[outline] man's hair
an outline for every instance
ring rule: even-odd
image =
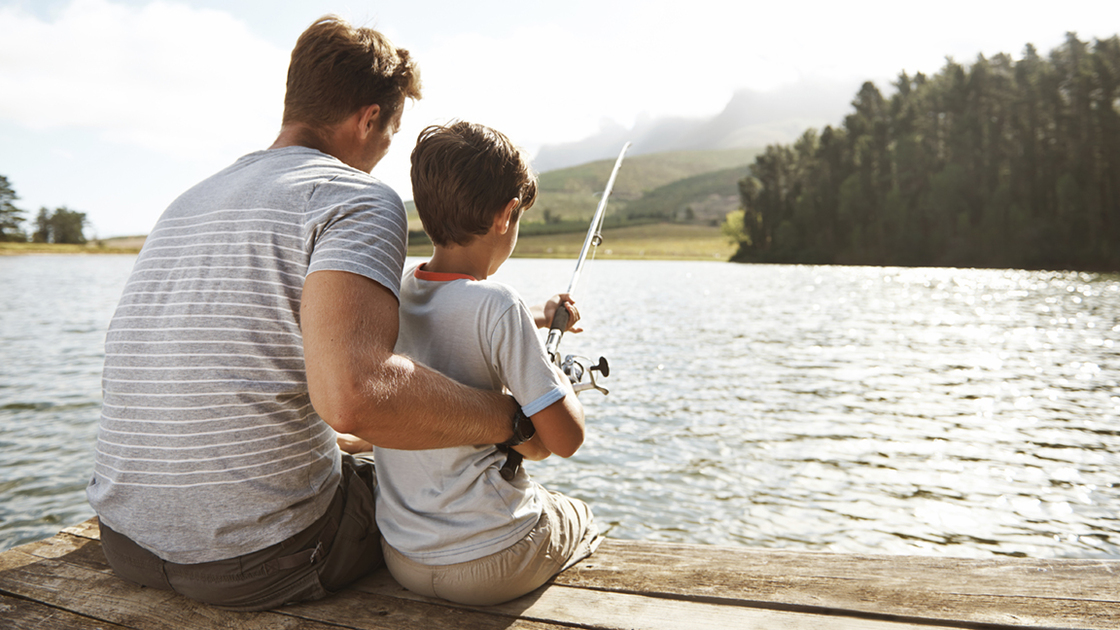
[[[283,124],[302,123],[321,129],[338,123],[365,106],[379,104],[382,129],[396,116],[406,97],[416,99],[422,97],[419,71],[407,50],[395,47],[387,38],[373,29],[353,27],[343,19],[330,15],[318,19],[299,38],[291,54],[284,105]]]
[[[433,125],[422,130],[411,156],[411,178],[415,206],[428,236],[436,246],[466,245],[477,236],[488,232],[495,218],[511,199],[518,198],[520,203],[511,216],[514,222],[536,201],[537,179],[524,156],[503,133],[482,125],[458,121],[445,126]]]

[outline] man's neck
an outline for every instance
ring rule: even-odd
[[[318,130],[301,123],[291,123],[283,126],[277,138],[269,148],[273,149],[292,146],[301,146],[315,149],[327,154],[334,155],[329,149],[329,143]]]
[[[331,156],[354,168],[368,172],[357,158],[359,152],[354,145],[353,138],[348,137],[341,127],[319,129],[303,123],[290,123],[283,126],[277,138],[269,148],[273,149],[291,146],[300,146],[314,149]]]

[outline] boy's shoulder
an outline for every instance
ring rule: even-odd
[[[512,287],[504,283],[490,279],[478,280],[470,276],[428,272],[419,264],[406,270],[404,283],[401,289],[417,293],[434,293],[438,291],[445,295],[452,294],[463,299],[498,302],[510,304],[522,302],[520,294]]]

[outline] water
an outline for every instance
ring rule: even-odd
[[[92,471],[92,452],[101,402],[100,382],[105,332],[136,256],[0,256],[0,389],[0,549],[50,536],[93,515],[85,500],[85,486]]]
[[[1120,557],[1120,331],[1120,276],[1026,271],[733,265],[697,262],[594,261],[585,271],[577,292],[586,333],[566,336],[561,350],[611,359],[610,395],[582,394],[588,414],[588,441],[573,458],[529,463],[531,474],[546,486],[585,499],[615,538],[846,552],[966,556]],[[0,548],[45,537],[92,514],[83,500],[98,412],[103,333],[133,257],[0,257],[5,292],[0,322]],[[512,260],[497,274],[533,303],[568,285],[572,261]]]

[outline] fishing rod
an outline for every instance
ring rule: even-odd
[[[569,379],[576,393],[590,389],[594,389],[606,395],[609,391],[597,383],[595,372],[599,372],[604,377],[608,377],[610,372],[609,365],[605,357],[600,357],[597,363],[593,364],[589,358],[573,355],[560,358],[559,345],[562,337],[570,322],[570,314],[565,304],[561,301],[554,314],[546,340],[545,348],[550,360],[562,370]],[[601,232],[608,200],[618,172],[631,142],[626,142],[618,156],[592,219],[577,261],[576,267],[569,284],[567,294],[571,295],[575,290],[588,257],[594,257],[594,253],[603,240]],[[508,481],[513,479],[523,460],[522,454],[511,448],[508,452],[507,459],[500,471],[502,477]],[[588,378],[588,382],[582,382],[585,374]]]
[[[597,370],[605,377],[609,376],[609,363],[601,356],[597,364],[592,365],[588,358],[569,355],[561,361],[559,351],[559,345],[564,332],[568,328],[570,317],[568,308],[557,308],[552,320],[545,345],[549,358],[567,374],[576,393],[589,389],[595,389],[606,395],[608,390],[598,385],[594,374]],[[568,295],[573,294],[580,278],[585,264],[590,254],[592,258],[602,240],[601,232],[607,205],[615,180],[626,153],[632,143],[626,142],[617,158],[589,227],[567,290]],[[586,373],[590,382],[584,384],[581,379]]]

